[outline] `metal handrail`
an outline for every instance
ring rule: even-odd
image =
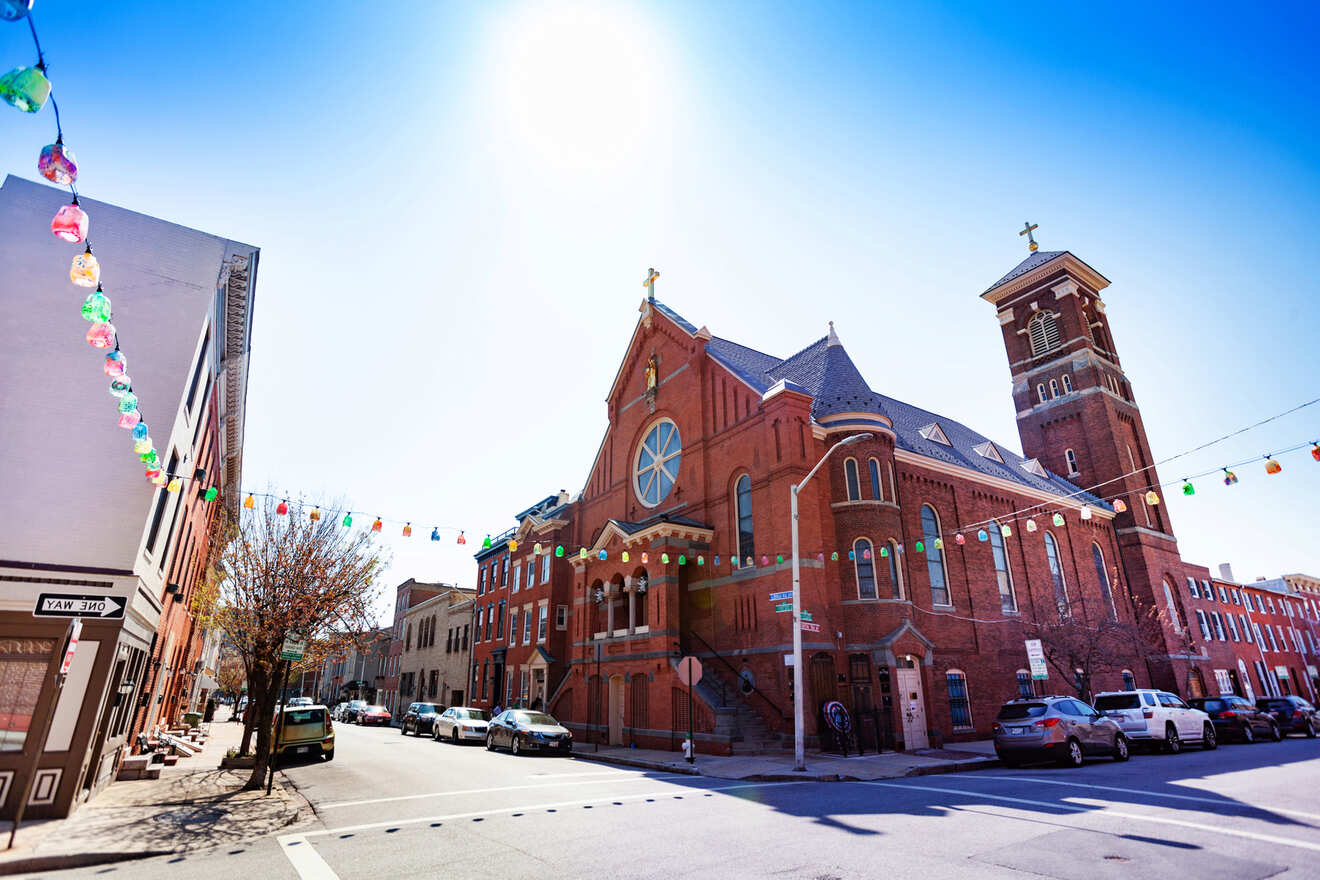
[[[739,672],[729,661],[720,654],[694,630],[690,630],[690,635],[703,645],[708,652],[726,666],[740,681],[741,679]],[[782,720],[788,718],[780,706],[759,690],[753,683],[750,690],[757,695],[769,705]],[[721,679],[721,689],[723,684]]]

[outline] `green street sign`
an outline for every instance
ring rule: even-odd
[[[788,612],[792,611],[792,602],[779,604],[775,606],[775,610],[777,613]]]
[[[800,616],[801,620],[809,622],[813,620],[812,616],[810,612],[803,610]]]
[[[300,639],[297,635],[289,634],[284,640],[280,655],[280,659],[294,661],[301,660],[305,652],[306,646],[305,640]]]

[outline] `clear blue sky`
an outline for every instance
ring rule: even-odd
[[[1030,218],[1045,249],[1071,249],[1111,279],[1108,315],[1158,459],[1318,395],[1315,231],[1320,225],[1320,81],[1314,49],[1320,22],[1315,4],[1280,4],[1260,16],[1226,4],[1015,6],[701,3],[109,4],[37,0],[36,13],[86,194],[261,247],[244,481],[351,503],[361,514],[413,519],[414,538],[392,537],[391,583],[405,578],[474,580],[470,549],[426,540],[434,523],[466,527],[470,539],[510,526],[512,513],[559,488],[579,491],[606,424],[603,400],[633,326],[645,268],[660,267],[659,296],[699,326],[783,357],[823,335],[830,319],[871,384],[1019,448],[999,327],[979,293],[1026,255],[1017,231]],[[1240,467],[1237,487],[1201,479],[1196,496],[1166,495],[1184,557],[1209,565],[1231,560],[1240,579],[1320,569],[1315,529],[1320,466],[1302,451],[1282,459],[1284,473],[1268,478],[1258,462]],[[1160,470],[1166,480],[1320,437],[1320,405]],[[54,127],[48,112],[32,119],[5,109],[0,169],[35,178],[35,157]],[[32,63],[25,28],[1,26],[0,50],[8,64]]]

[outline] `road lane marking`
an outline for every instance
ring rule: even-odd
[[[1175,826],[1203,831],[1213,835],[1228,835],[1262,842],[1320,852],[1320,844],[1279,836],[1184,820],[1110,809],[1111,802],[1087,798],[1078,799],[1080,803],[1047,802],[961,789],[908,785],[870,781],[859,784],[917,791],[941,792],[975,798],[983,798],[1033,806],[1042,806],[1057,811],[1063,808],[1073,815],[1106,816]]]
[[[1061,780],[1050,780],[1030,777],[1010,776],[993,776],[975,777],[969,776],[958,780],[962,782],[981,782],[999,779],[1028,782],[1040,784],[1147,795],[1151,797],[1205,803],[1221,807],[1239,809],[1248,809],[1303,817],[1320,822],[1320,814],[1284,808],[1256,805],[1243,802],[1234,803],[1229,800],[1221,800],[1205,797],[1155,792],[1141,789],[1068,782]]]
[[[526,805],[405,819],[396,821],[375,822],[315,831],[304,832],[305,837],[350,833],[380,828],[481,817],[510,813],[536,811],[598,803],[602,801],[619,801],[672,796],[675,789],[627,795],[604,795],[587,799]],[[710,792],[719,792],[744,789],[777,787],[802,784],[796,781],[786,782],[746,783],[706,788],[688,787],[683,790],[693,796]]]
[[[277,837],[281,850],[289,860],[292,866],[302,880],[339,880],[338,876],[315,850],[303,834],[290,834]]]
[[[607,784],[613,782],[654,781],[663,781],[669,779],[691,779],[687,773],[652,777],[642,776],[621,776],[614,779],[597,779],[575,782],[560,782],[541,784],[532,784],[476,789],[444,791],[401,796],[377,798],[317,805],[317,810],[323,810],[390,802],[459,795],[480,794],[525,789],[560,787],[580,785]]]

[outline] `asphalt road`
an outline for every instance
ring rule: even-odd
[[[855,783],[744,783],[619,768],[561,757],[522,757],[401,736],[397,730],[337,726],[337,759],[286,771],[316,808],[317,821],[241,847],[42,875],[53,878],[243,878],[309,880],[394,877],[603,878],[873,878],[883,876],[914,878],[1209,878],[1320,877],[1320,740],[1300,739],[1166,755],[1138,755],[1125,765],[1099,759],[1076,771],[1043,766]]]

